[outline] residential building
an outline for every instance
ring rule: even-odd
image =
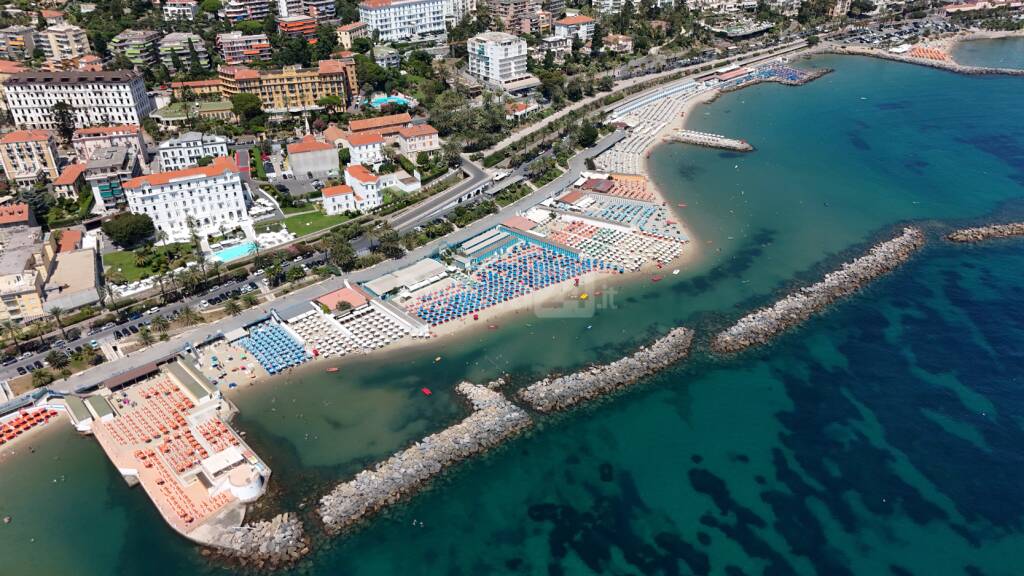
[[[611,15],[620,13],[624,5],[624,0],[593,0],[592,5],[594,9],[598,14]]]
[[[340,162],[337,150],[333,144],[318,141],[311,135],[307,135],[300,140],[301,141],[287,145],[288,163],[293,176],[298,179],[320,179],[337,176],[340,168]]]
[[[277,19],[289,16],[305,14],[302,0],[276,0]]]
[[[529,115],[531,113],[539,109],[540,107],[536,102],[530,101],[521,101],[519,102],[510,102],[505,105],[506,111],[506,119],[512,121],[518,121]]]
[[[123,56],[139,69],[148,69],[153,67],[159,62],[158,53],[158,43],[161,37],[160,33],[155,31],[126,29],[112,38],[108,46],[112,52]]]
[[[342,47],[346,50],[351,50],[353,45],[353,41],[360,38],[368,38],[371,33],[367,24],[360,21],[355,22],[343,25],[337,28],[336,32],[338,40]]]
[[[444,5],[444,13],[446,22],[452,25],[456,24],[466,16],[475,14],[478,4],[477,0],[445,0]]]
[[[195,121],[200,119],[209,120],[217,120],[232,123],[237,121],[231,102],[226,100],[214,101],[179,102],[169,105],[154,112],[151,116],[160,124],[163,129],[171,129],[176,130],[182,127],[191,127]]]
[[[90,47],[86,33],[83,29],[70,24],[65,23],[50,27],[37,34],[37,39],[47,60],[58,62],[82,57],[91,53]]]
[[[28,187],[42,181],[52,181],[58,177],[56,144],[52,133],[45,130],[18,130],[4,135],[0,140],[0,162],[7,180],[18,187]]]
[[[35,220],[28,204],[23,203],[0,204],[0,230],[6,230],[14,228],[30,227],[34,227],[38,225]]]
[[[96,150],[111,148],[128,148],[137,158],[139,163],[142,167],[148,163],[148,154],[142,131],[139,125],[127,125],[99,126],[78,129],[73,133],[71,144],[80,163],[87,162]]]
[[[84,162],[68,165],[64,170],[52,184],[54,196],[59,199],[76,200],[81,192],[85,187],[84,173],[87,165]]]
[[[213,134],[205,134],[198,132],[188,132],[178,137],[164,141],[159,144],[157,154],[159,170],[164,172],[194,167],[200,159],[204,157],[214,158],[228,155],[228,141],[226,137]]]
[[[302,4],[305,13],[319,21],[329,20],[335,18],[336,10],[334,0],[303,0]]]
[[[47,311],[58,307],[67,311],[75,310],[84,306],[96,304],[100,301],[100,268],[95,250],[91,248],[82,248],[53,253],[47,267],[48,277],[42,291],[45,299],[44,306]],[[51,234],[51,243],[43,250],[52,250],[53,238]],[[65,231],[65,235],[72,236],[74,231]],[[61,245],[64,240],[62,234]]]
[[[365,119],[353,120],[349,121],[349,129],[352,133],[369,132],[377,132],[386,139],[395,137],[401,128],[411,123],[412,117],[407,113],[395,114]]]
[[[349,133],[340,128],[334,123],[330,123],[327,128],[323,131],[321,139],[332,144],[337,148],[339,148],[344,145],[344,140],[348,137]]]
[[[64,13],[58,10],[42,9],[44,10],[40,10],[39,14],[43,19],[47,27],[48,26],[53,26],[65,23],[66,21]]]
[[[0,56],[7,59],[14,60],[23,60],[31,58],[36,46],[36,31],[33,27],[15,25],[0,29]]]
[[[232,22],[236,22],[248,20],[262,20],[271,14],[271,4],[270,0],[227,0],[223,5],[222,11],[225,18]]]
[[[613,53],[632,53],[633,49],[633,41],[631,37],[627,35],[613,34],[608,34],[603,39],[605,51]]]
[[[562,63],[572,52],[572,38],[568,36],[549,36],[542,39],[537,49],[540,59],[545,58],[547,53],[552,53],[552,57],[555,63]]]
[[[373,205],[365,198],[356,195],[352,187],[348,185],[337,185],[322,189],[323,205],[324,212],[328,215],[336,215],[348,212],[365,212],[380,205]]]
[[[6,99],[3,95],[3,83],[13,74],[14,74],[26,71],[26,68],[19,63],[8,60],[4,60],[0,59],[0,113],[7,110]]]
[[[315,18],[307,15],[288,15],[290,16],[280,17],[277,20],[279,32],[284,35],[294,37],[303,38],[309,41],[315,41],[317,32],[317,22]]]
[[[180,99],[185,97],[186,93],[189,91],[194,95],[202,97],[215,95],[219,96],[221,93],[221,83],[219,79],[210,79],[208,80],[186,81],[179,81],[171,82],[172,91],[175,97]]]
[[[18,128],[35,129],[56,129],[53,107],[60,102],[65,102],[73,108],[76,128],[110,124],[139,124],[152,110],[152,103],[146,92],[142,76],[136,72],[119,70],[95,72],[44,72],[30,71],[11,75],[4,85],[4,93],[9,109]]]
[[[379,66],[386,68],[398,68],[401,64],[401,56],[397,50],[389,46],[381,45],[373,47],[372,52],[375,63]]]
[[[245,35],[240,30],[227,33],[218,34],[216,40],[218,50],[225,63],[229,65],[245,64],[262,61],[269,61],[271,57],[271,44],[266,34],[262,33]],[[219,92],[219,81],[216,85]]]
[[[190,240],[192,232],[202,237],[221,233],[241,226],[252,234],[251,223],[247,210],[250,198],[235,162],[227,157],[219,157],[207,166],[140,176],[125,182],[124,187],[129,209],[133,213],[149,215],[157,229],[164,234],[166,242],[185,242]]]
[[[37,260],[38,247],[41,241],[41,232],[39,228],[32,225],[28,204],[8,204],[0,206],[0,321],[12,320],[17,322],[33,320],[44,315],[42,295],[42,288],[45,281],[43,274],[44,269]]]
[[[377,167],[385,161],[384,150],[383,152],[384,141],[383,137],[377,132],[364,132],[346,135],[341,141],[344,146],[350,151],[350,164],[362,164],[368,166]]]
[[[414,159],[419,152],[433,152],[441,148],[440,138],[437,130],[432,126],[428,124],[421,124],[408,127],[401,128],[398,133],[397,141],[399,145],[400,152],[409,158]]]
[[[93,212],[101,214],[105,214],[118,210],[125,205],[126,201],[123,185],[127,181],[142,173],[136,156],[128,147],[114,147],[95,150],[86,165],[85,179],[93,194],[95,202]]]
[[[360,164],[351,164],[346,167],[344,177],[345,183],[353,192],[352,202],[358,211],[366,211],[378,207],[382,204],[382,188],[379,177]],[[343,198],[335,202],[349,202]]]
[[[591,40],[595,25],[594,19],[581,15],[567,17],[554,22],[554,31],[556,36],[569,37],[575,37],[585,43]]]
[[[334,95],[342,97],[343,107],[348,107],[354,94],[358,94],[359,90],[354,59],[348,57],[335,60],[324,60],[319,62],[317,68],[303,68],[299,66],[291,66],[278,70],[259,71],[242,66],[224,66],[220,68],[221,93],[226,98],[239,93],[251,93],[259,97],[265,112],[279,114],[321,109],[317,102],[323,96]]]
[[[359,4],[360,21],[365,22],[371,31],[377,32],[379,41],[390,42],[406,40],[416,37],[443,35],[446,31],[445,24],[446,0],[365,0]]]
[[[484,0],[494,18],[500,20],[504,29],[513,32],[531,32],[531,20],[537,12],[541,10],[542,4],[541,0]]]
[[[162,0],[161,6],[164,19],[168,21],[194,21],[199,11],[199,6],[197,0]]]
[[[543,9],[553,15],[553,17],[560,17],[565,11],[565,0],[543,0],[542,5]]]
[[[158,48],[161,63],[172,73],[177,73],[179,66],[189,68],[193,66],[193,54],[201,67],[208,68],[210,63],[209,56],[202,38],[197,34],[181,32],[173,32],[165,36],[159,41]]]
[[[502,32],[484,32],[469,39],[467,43],[468,63],[467,72],[487,84],[512,92],[533,88],[540,84],[539,80],[527,71],[527,45],[524,39]]]

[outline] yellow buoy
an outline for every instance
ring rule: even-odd
[[[588,294],[586,293],[582,293],[579,297],[579,299],[584,300],[585,300],[588,298]]]

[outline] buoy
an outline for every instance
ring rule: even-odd
[[[680,207],[687,207],[687,204],[685,203],[678,203],[677,206]]]
[[[332,373],[338,372],[339,369],[336,367],[332,367],[325,370],[327,371],[325,372]]]
[[[652,282],[658,282],[662,280],[663,279],[662,276],[658,275],[654,276],[651,279]]]
[[[588,294],[586,293],[582,293],[579,297],[580,300],[584,300],[588,299]]]
[[[680,272],[680,270],[678,269],[674,269],[672,272],[673,275],[678,275]]]
[[[428,396],[432,395],[432,391],[428,388],[427,387],[423,387],[422,389],[421,387],[421,391],[424,395]]]
[[[440,362],[442,358],[443,357],[439,356],[434,359],[434,361],[435,363]]]

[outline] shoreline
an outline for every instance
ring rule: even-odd
[[[1024,76],[1024,69],[992,67],[982,67],[966,65],[958,63],[950,56],[950,60],[935,60],[911,56],[904,54],[897,54],[876,48],[845,45],[823,47],[809,54],[829,54],[853,56],[863,56],[926,67],[967,75],[989,75]]]

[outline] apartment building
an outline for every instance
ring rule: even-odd
[[[306,14],[314,18],[318,21],[329,20],[334,18],[336,14],[336,9],[334,0],[302,0],[303,8]]]
[[[78,163],[67,166],[53,183],[53,193],[56,198],[70,200],[76,200],[79,196],[79,192],[85,185],[84,175],[86,167],[86,163]]]
[[[58,177],[57,156],[57,147],[52,133],[45,130],[18,130],[4,135],[0,140],[0,164],[8,181],[18,187],[29,187],[41,181],[53,181]]]
[[[376,132],[364,132],[349,134],[341,139],[342,145],[349,150],[350,156],[350,164],[362,164],[368,166],[376,167],[383,163],[385,159],[383,150],[384,140],[380,134]]]
[[[351,50],[355,40],[361,38],[367,38],[371,35],[368,25],[363,22],[355,22],[343,25],[337,28],[336,33],[339,44],[346,50]]]
[[[178,65],[188,69],[192,64],[192,57],[194,52],[200,66],[209,68],[210,60],[203,39],[198,35],[193,33],[176,32],[165,35],[159,42],[158,47],[159,56],[162,63],[171,73],[177,72]]]
[[[503,32],[484,32],[467,40],[468,64],[467,72],[487,84],[512,92],[524,90],[539,85],[539,80],[527,71],[527,44],[522,38]]]
[[[516,32],[531,32],[531,21],[542,8],[541,0],[484,0],[491,12],[492,16],[502,22],[502,27],[506,30]]]
[[[307,135],[298,142],[287,145],[288,163],[290,169],[295,178],[302,179],[320,179],[337,176],[340,168],[340,161],[337,150],[333,144],[319,141],[311,135]]]
[[[202,157],[215,158],[228,155],[228,139],[222,136],[197,132],[188,132],[178,137],[164,141],[159,144],[157,154],[159,170],[164,172],[194,167]]]
[[[199,11],[199,6],[197,0],[162,0],[161,6],[164,19],[168,21],[194,21]]]
[[[245,35],[240,30],[227,33],[218,34],[216,40],[218,51],[225,63],[229,65],[245,64],[255,62],[271,60],[271,45],[267,35],[262,33]],[[219,92],[219,82],[217,86]]]
[[[134,71],[113,71],[85,72],[76,71],[56,72],[29,71],[10,75],[4,86],[4,95],[16,127],[23,129],[45,129],[52,130],[56,128],[53,107],[61,101],[73,107],[76,128],[113,124],[139,124],[154,108],[146,92],[142,76]]]
[[[33,27],[25,26],[15,25],[0,29],[0,56],[7,59],[14,60],[24,60],[32,57],[36,44],[36,31]]]
[[[441,145],[438,131],[432,126],[428,124],[423,124],[408,127],[404,127],[399,130],[397,141],[399,145],[400,152],[409,158],[414,159],[417,154],[421,152],[433,152],[440,149]]]
[[[147,147],[143,138],[142,131],[138,125],[123,125],[99,126],[77,129],[72,136],[71,143],[79,162],[83,163],[88,161],[96,150],[108,148],[127,148],[137,157],[139,164],[143,166],[148,163]]]
[[[236,163],[228,157],[218,157],[208,166],[152,174],[134,178],[124,183],[129,210],[134,213],[149,215],[157,229],[165,234],[167,242],[189,242],[193,230],[198,236],[208,236],[252,224],[247,209],[250,199]]]
[[[219,96],[221,93],[221,83],[219,79],[211,79],[207,80],[185,81],[179,81],[171,82],[171,86],[172,92],[176,98],[182,99],[189,91],[193,94],[199,96],[215,95]]]
[[[0,206],[0,320],[27,321],[44,316],[42,290],[45,280],[42,274],[43,268],[37,261],[37,251],[42,240],[40,228],[32,225],[28,204],[10,204]]]
[[[120,210],[126,203],[124,188],[124,183],[140,174],[141,169],[136,155],[127,146],[96,149],[86,164],[84,177],[92,192],[95,203],[93,209],[94,213],[105,214]]]
[[[111,52],[123,56],[139,69],[153,68],[159,62],[158,43],[161,38],[161,34],[155,31],[126,29],[112,38],[108,45]]]
[[[611,14],[618,14],[622,9],[624,5],[624,0],[593,0],[593,7],[596,12],[600,14],[610,15]]]
[[[353,191],[351,198],[345,198],[346,194],[339,194],[340,198],[334,201],[347,207],[334,213],[339,213],[348,210],[366,211],[378,207],[382,204],[382,188],[379,177],[360,164],[351,164],[346,167],[344,177],[346,185]],[[325,203],[325,212],[328,207]]]
[[[90,47],[86,33],[83,29],[70,24],[65,23],[47,28],[37,34],[37,41],[47,60],[57,62],[76,59],[91,54]]]
[[[26,68],[17,62],[0,59],[0,112],[4,112],[7,110],[6,99],[3,94],[4,90],[3,84],[11,75],[26,71]]]
[[[359,89],[355,63],[351,57],[319,61],[317,68],[303,68],[299,66],[291,66],[276,70],[259,71],[242,66],[222,66],[219,71],[222,95],[226,98],[239,93],[250,93],[259,96],[265,113],[280,114],[320,109],[317,100],[324,96],[336,95],[341,97],[346,108],[351,101],[352,95],[357,94]]]
[[[227,0],[223,5],[222,11],[224,18],[232,22],[236,22],[248,20],[262,20],[271,14],[271,0]]]
[[[380,42],[390,42],[406,40],[416,37],[441,35],[446,32],[446,0],[365,0],[359,4],[360,21],[365,22],[371,31],[377,32]]]
[[[317,33],[317,22],[315,18],[307,15],[291,15],[284,17],[279,17],[277,21],[279,32],[284,35],[292,37],[303,38],[310,42],[315,41]]]
[[[579,39],[584,43],[590,41],[593,35],[595,24],[594,19],[581,15],[575,15],[558,20],[554,22],[554,31],[556,36],[567,37],[574,37]]]

